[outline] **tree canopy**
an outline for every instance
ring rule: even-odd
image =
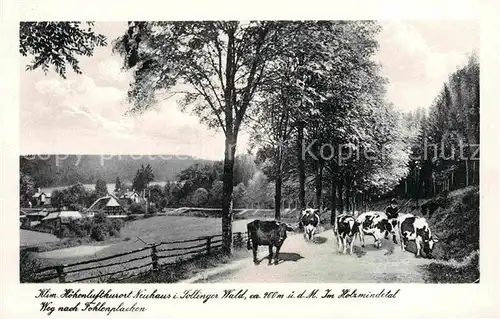
[[[24,57],[29,55],[33,58],[31,62],[27,67],[28,70],[34,70],[40,68],[45,72],[52,66],[61,77],[66,78],[67,66],[68,64],[76,74],[82,74],[77,56],[92,56],[96,47],[107,46],[107,40],[105,36],[100,34],[96,34],[93,30],[93,22],[87,22],[85,27],[81,22],[75,22],[20,22],[20,52]]]

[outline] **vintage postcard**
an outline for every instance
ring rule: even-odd
[[[1,35],[11,32],[15,37],[12,61],[18,95],[4,120],[6,146],[2,150],[2,197],[3,233],[10,239],[2,248],[3,279],[2,318],[111,316],[116,317],[252,316],[373,317],[498,317],[498,217],[494,196],[498,173],[490,146],[496,134],[490,125],[499,113],[488,99],[498,82],[485,76],[484,70],[498,70],[487,53],[498,52],[498,40],[485,49],[484,22],[479,7],[458,17],[376,16],[316,18],[285,17],[281,18],[176,19],[140,18],[111,16],[107,19],[47,17],[29,14],[10,23]]]

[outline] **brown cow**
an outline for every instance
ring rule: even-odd
[[[258,264],[257,255],[257,248],[264,245],[269,247],[269,264],[272,264],[273,251],[273,247],[276,247],[275,261],[274,264],[278,264],[279,258],[279,252],[281,247],[287,236],[287,231],[293,231],[293,229],[285,223],[277,221],[269,221],[255,220],[247,224],[247,233],[248,237],[247,242],[247,250],[253,249],[253,260],[255,264]]]

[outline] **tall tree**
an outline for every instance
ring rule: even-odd
[[[32,177],[29,175],[21,172],[20,175],[20,204],[22,207],[28,204],[28,203],[31,198],[31,196],[35,194],[35,183]]]
[[[154,176],[151,165],[149,164],[145,166],[141,165],[140,169],[138,169],[134,178],[132,186],[136,191],[141,192],[146,189],[147,189],[150,182],[154,181]]]
[[[306,169],[312,171],[315,177],[316,201],[317,206],[322,204],[323,173],[325,162],[320,153],[324,142],[337,144],[343,141],[338,137],[345,133],[340,131],[349,117],[359,117],[363,115],[358,109],[364,107],[362,97],[366,96],[378,79],[377,66],[370,60],[377,47],[375,37],[380,27],[372,21],[320,21],[307,21],[289,24],[290,36],[285,39],[284,52],[276,56],[270,72],[266,73],[263,100],[259,109],[261,111],[255,122],[257,127],[254,137],[262,147],[270,148],[267,144],[274,145],[274,160],[276,173],[272,175],[281,176],[280,158],[283,154],[283,146],[290,144],[291,138],[295,138],[297,167],[299,208],[304,208],[306,204]],[[276,198],[280,197],[281,180],[276,180]],[[308,156],[309,151],[316,155]],[[310,144],[316,144],[309,150]],[[279,216],[278,208],[275,215]]]
[[[105,181],[101,179],[98,179],[95,186],[95,190],[98,196],[105,196],[108,194],[107,185]]]
[[[117,177],[115,181],[115,187],[114,192],[116,193],[120,193],[123,189],[122,190],[122,185],[121,181],[119,177]]]
[[[78,56],[91,56],[96,47],[107,45],[107,40],[102,34],[96,34],[93,30],[93,22],[87,22],[85,27],[81,22],[20,22],[20,53],[24,56],[33,56],[31,63],[27,67],[28,70],[34,70],[40,68],[47,73],[51,65],[61,77],[65,78],[68,63],[75,73],[82,74],[77,57]]]
[[[129,22],[128,32],[115,43],[115,49],[125,56],[125,68],[135,68],[135,80],[130,89],[129,96],[135,106],[134,110],[141,111],[148,108],[158,100],[156,93],[170,91],[175,86],[185,88],[181,105],[185,109],[188,105],[209,127],[221,129],[225,135],[225,150],[224,154],[222,219],[223,249],[226,253],[232,253],[232,219],[231,202],[233,187],[233,174],[234,160],[238,137],[245,115],[258,89],[268,61],[273,55],[274,44],[280,32],[282,22],[264,21],[253,21],[244,24],[236,21],[201,21],[199,22]]]

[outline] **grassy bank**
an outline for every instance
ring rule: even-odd
[[[433,256],[437,261],[423,268],[426,281],[436,283],[472,283],[479,279],[479,187],[467,187],[437,197],[429,200],[424,203],[425,207],[431,207],[424,212],[434,234],[439,240],[434,249]]]

